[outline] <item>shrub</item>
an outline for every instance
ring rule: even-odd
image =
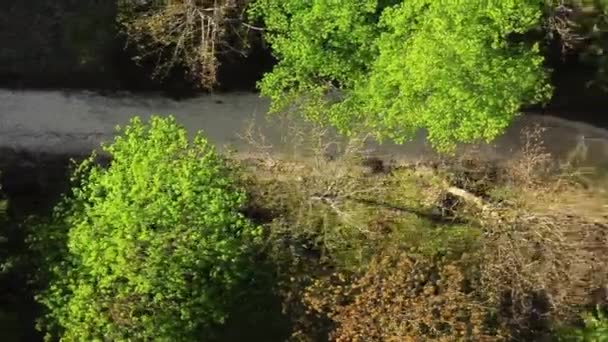
[[[608,0],[568,0],[564,1],[554,0],[548,0],[546,20],[547,32],[550,38],[554,38],[561,46],[561,52],[563,56],[576,55],[582,63],[596,72],[596,78],[588,81],[587,85],[595,85],[606,91],[608,84],[608,56],[605,51],[608,28]]]
[[[442,158],[435,162],[401,163],[384,163],[380,159],[372,169],[360,142],[343,145],[314,131],[289,136],[299,136],[294,159],[277,159],[270,156],[247,160],[251,206],[266,225],[266,250],[275,264],[279,290],[284,297],[284,306],[293,326],[291,341],[322,341],[330,339],[347,341],[502,340],[540,340],[553,334],[554,322],[569,322],[587,302],[590,290],[606,282],[605,226],[606,220],[603,198],[564,180],[536,137],[538,129],[525,133],[520,157],[506,164],[486,159],[478,153]],[[270,147],[251,138],[252,142],[267,151]]]
[[[292,321],[291,341],[325,341],[336,323],[329,318],[327,311],[314,309],[303,297],[305,293],[315,294],[316,299],[330,307],[343,304],[340,299],[333,300],[334,283],[327,286],[325,280],[329,275],[338,273],[345,278],[339,285],[349,288],[372,267],[383,254],[406,250],[423,258],[450,260],[459,259],[464,253],[475,254],[482,231],[476,226],[442,214],[436,210],[441,201],[443,178],[431,171],[427,172],[412,165],[394,165],[366,156],[363,140],[336,141],[323,129],[314,126],[309,130],[291,132],[285,141],[295,137],[293,159],[276,159],[269,156],[246,160],[251,211],[264,220],[266,231],[266,251],[274,263],[278,277],[277,287],[283,298],[285,311]],[[244,136],[255,146],[263,146],[262,153],[269,148],[250,131]]]
[[[129,340],[190,341],[204,338],[212,326],[223,321],[240,280],[247,276],[245,261],[248,241],[256,236],[258,231],[238,211],[245,199],[244,193],[232,179],[230,169],[200,134],[190,143],[184,130],[171,118],[165,119],[153,117],[147,125],[135,118],[105,150],[112,158],[110,165],[104,168],[96,164],[94,155],[78,166],[73,178],[75,185],[70,196],[56,208],[53,224],[38,232],[37,241],[47,248],[51,280],[49,288],[37,297],[48,311],[40,326],[48,333],[47,337],[73,341]]]
[[[337,326],[331,335],[334,341],[441,341],[461,340],[466,341],[504,340],[507,336],[497,323],[492,323],[493,312],[478,301],[468,287],[462,264],[415,257],[401,253],[397,255],[378,255],[365,274],[350,281],[340,281],[339,274],[330,286],[319,280],[309,288],[305,300],[311,310],[328,314]]]
[[[559,336],[560,341],[571,342],[601,342],[608,341],[608,318],[602,310],[598,307],[595,312],[588,312],[583,315],[583,319],[584,327],[565,329]]]
[[[22,315],[20,311],[24,305],[23,297],[24,279],[28,270],[24,267],[20,253],[21,242],[20,237],[14,223],[10,221],[9,215],[7,211],[8,207],[8,200],[5,198],[0,185],[0,304],[0,328],[3,340],[12,341],[16,341],[21,340],[25,337],[21,328]]]

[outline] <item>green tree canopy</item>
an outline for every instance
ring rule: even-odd
[[[424,0],[403,1],[393,0],[352,0],[344,1],[322,0],[305,1],[293,0],[256,0],[252,6],[252,14],[262,19],[267,29],[266,37],[279,61],[272,72],[266,75],[260,83],[262,93],[272,99],[272,110],[297,109],[310,119],[331,124],[346,134],[361,129],[370,130],[380,138],[388,138],[400,142],[412,137],[420,127],[428,130],[430,141],[439,149],[450,149],[456,141],[492,140],[516,117],[520,105],[546,101],[551,93],[539,48],[526,34],[538,28],[541,20],[543,4],[536,0],[513,0],[482,2],[443,2]]]
[[[135,118],[113,143],[105,148],[113,160],[107,169],[97,165],[93,156],[80,165],[76,172],[73,193],[56,211],[54,224],[38,232],[38,240],[46,243],[52,275],[50,286],[38,299],[49,309],[44,327],[50,334],[68,341],[190,341],[201,340],[209,327],[225,319],[232,292],[247,273],[247,266],[243,263],[248,241],[256,236],[258,231],[238,212],[245,200],[244,193],[231,178],[231,172],[222,159],[200,134],[190,143],[184,130],[174,120],[153,117],[148,125]]]

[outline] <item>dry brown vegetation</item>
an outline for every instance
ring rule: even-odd
[[[373,158],[365,149],[365,139],[342,142],[333,141],[326,131],[312,128],[300,134],[288,134],[298,140],[298,154],[272,158],[269,148],[252,130],[243,136],[264,153],[240,159],[246,174],[245,181],[251,193],[251,212],[267,229],[267,252],[275,263],[285,310],[294,325],[292,341],[454,341],[535,340],[551,336],[556,325],[575,322],[581,312],[605,301],[608,267],[608,201],[605,183],[586,180],[572,167],[559,166],[543,149],[539,127],[522,133],[523,147],[519,156],[507,162],[491,162],[474,153],[424,162],[387,162]]]
[[[309,288],[304,296],[304,300],[310,309],[326,313],[336,324],[336,328],[330,335],[333,341],[443,341],[462,340],[477,341],[502,340],[506,337],[501,326],[489,322],[493,314],[492,310],[481,303],[467,283],[463,265],[459,262],[445,262],[414,257],[405,253],[398,255],[381,255],[373,259],[365,273],[350,284],[333,284],[329,286],[318,282]],[[321,296],[314,292],[319,286],[326,294]],[[346,304],[341,303],[346,298],[351,298],[346,300]],[[335,298],[338,293],[342,298]],[[328,291],[335,296],[327,295]]]
[[[119,22],[130,43],[136,47],[139,55],[135,57],[137,61],[154,60],[156,66],[154,76],[163,78],[176,66],[185,67],[193,78],[206,88],[210,88],[215,85],[217,69],[219,65],[218,56],[228,52],[243,54],[248,40],[240,37],[252,26],[241,23],[242,10],[247,1],[239,0],[172,0],[170,1],[153,1],[138,6],[133,2],[123,2]]]

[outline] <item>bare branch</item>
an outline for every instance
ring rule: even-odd
[[[240,17],[247,0],[180,0],[163,3],[156,6],[128,8],[119,20],[129,40],[138,48],[140,55],[135,58],[139,60],[156,56],[156,77],[165,77],[170,70],[178,65],[186,67],[193,78],[197,79],[203,87],[210,88],[216,84],[216,76],[218,65],[218,56],[227,53],[237,53],[243,56],[245,52],[238,47],[247,43],[239,31],[255,29],[252,25],[243,23]],[[239,39],[234,41],[233,36]],[[240,24],[235,26],[235,21]]]

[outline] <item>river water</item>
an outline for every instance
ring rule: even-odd
[[[116,125],[125,125],[134,114],[146,118],[152,115],[172,115],[192,133],[202,130],[211,142],[218,146],[231,145],[238,150],[246,147],[245,142],[238,138],[252,121],[261,129],[271,145],[281,147],[287,134],[277,120],[267,120],[268,101],[253,93],[212,94],[184,100],[173,100],[152,94],[143,95],[126,93],[104,96],[84,91],[28,91],[0,90],[0,149],[4,150],[69,154],[85,154],[112,138]],[[593,165],[608,165],[608,130],[579,122],[570,121],[547,115],[525,115],[518,118],[505,133],[491,145],[483,146],[486,151],[499,158],[507,158],[520,148],[522,129],[539,124],[546,128],[543,139],[548,150],[557,158],[563,159],[578,145],[584,142],[586,163]],[[386,144],[373,146],[379,154],[400,158],[416,158],[433,153],[424,138],[423,133],[412,141],[402,145]]]

